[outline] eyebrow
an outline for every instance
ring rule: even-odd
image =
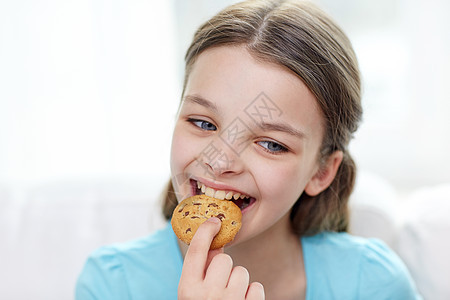
[[[256,124],[263,130],[266,131],[275,131],[284,132],[304,140],[305,136],[305,133],[295,128],[288,124],[282,123],[269,123],[264,122]]]
[[[183,99],[184,101],[198,104],[216,113],[218,113],[218,109],[216,105],[212,102],[200,96],[196,95],[186,95]]]

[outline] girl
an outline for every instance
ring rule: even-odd
[[[348,151],[348,144],[361,119],[360,80],[356,59],[349,40],[330,18],[311,4],[294,1],[260,1],[239,3],[224,10],[199,28],[186,55],[186,71],[183,93],[172,141],[171,164],[172,179],[165,195],[163,211],[168,221],[178,201],[201,192],[219,198],[231,198],[242,210],[242,228],[234,240],[223,249],[208,251],[211,241],[220,228],[220,220],[212,217],[200,227],[189,247],[178,241],[170,225],[148,237],[126,244],[104,247],[90,257],[77,284],[77,299],[265,299],[394,299],[420,299],[404,265],[395,254],[379,241],[354,237],[346,233],[348,225],[348,200],[355,180],[355,165]]]

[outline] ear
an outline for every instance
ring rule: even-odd
[[[310,196],[315,196],[324,190],[331,184],[335,177],[338,169],[343,159],[343,155],[342,151],[336,151],[330,155],[327,160],[325,164],[319,167],[319,168],[307,184],[305,188],[305,192]]]

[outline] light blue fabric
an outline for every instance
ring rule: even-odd
[[[76,288],[76,300],[82,300],[122,300],[177,299],[177,288],[181,273],[182,265],[182,258],[175,235],[169,223],[165,229],[156,232],[150,236],[123,244],[113,245],[100,248],[89,257],[78,280]]]
[[[382,242],[376,239],[369,239],[357,237],[344,233],[324,232],[314,236],[302,238],[303,251],[307,284],[306,300],[317,299],[344,299],[349,300],[354,299],[375,300],[400,300],[423,299],[418,293],[406,267],[399,257]]]
[[[399,258],[380,241],[355,237],[345,233],[325,232],[314,236],[302,238],[307,285],[306,300],[318,299],[323,300],[333,299],[346,300],[357,299],[372,300],[399,299],[403,300],[422,299],[416,292],[414,285],[406,268]],[[85,300],[98,299],[104,300],[177,299],[177,289],[182,267],[182,258],[175,235],[169,223],[165,228],[156,232],[148,237],[123,244],[102,247],[90,256],[78,280],[76,288],[76,300]]]

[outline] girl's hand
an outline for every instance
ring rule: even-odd
[[[223,248],[215,250],[209,250],[212,241],[214,237],[220,229],[221,223],[219,219],[215,218],[210,218],[199,227],[193,238],[186,254],[178,289],[178,299],[182,300],[193,299],[197,300],[210,299],[225,299],[236,300],[241,299],[256,300],[265,299],[264,290],[261,284],[256,282],[249,284],[249,273],[244,267],[238,266],[233,268],[233,263],[231,257],[223,252]]]

